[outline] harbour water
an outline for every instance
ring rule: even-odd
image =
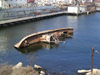
[[[87,15],[75,16],[71,16],[65,15],[42,20],[36,22],[32,22],[24,24],[17,25],[10,27],[4,28],[0,28],[0,64],[2,64],[6,63],[15,65],[16,64],[19,62],[21,62],[25,65],[23,66],[29,65],[34,66],[32,65],[37,64],[48,70],[47,71],[52,75],[54,74],[56,75],[60,75],[61,71],[63,74],[64,75],[75,75],[77,74],[77,70],[82,69],[90,69],[91,63],[91,48],[93,47],[99,52],[100,52],[100,34],[99,36],[100,30],[100,13],[98,12],[93,14]],[[62,28],[64,27],[73,27],[74,29],[74,31],[73,38],[67,39],[59,44],[55,45],[54,43],[53,45],[47,44],[39,44],[30,48],[26,48],[21,51],[14,48],[13,45],[18,42],[25,36],[32,33],[50,29]],[[95,54],[94,59],[94,68],[100,68],[100,54],[98,53],[99,54]]]

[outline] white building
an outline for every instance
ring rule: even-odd
[[[69,2],[70,4],[74,1],[72,0],[68,0],[68,4]]]
[[[68,9],[68,13],[72,13],[75,14],[73,13],[78,14],[79,12],[79,7],[75,6],[69,6]]]
[[[1,0],[1,5],[2,3],[1,7],[3,8],[7,8],[20,7],[25,7],[23,6],[27,5],[27,0]]]
[[[82,3],[85,3],[86,1],[87,0],[82,0]]]
[[[54,4],[59,3],[66,2],[66,0],[35,0],[35,3],[42,5],[49,4],[53,4],[56,3]]]
[[[1,5],[1,0],[0,1],[0,9],[1,7],[2,3]]]
[[[88,2],[93,2],[95,0],[88,0]]]
[[[93,0],[82,0],[82,3],[89,2],[93,2]]]

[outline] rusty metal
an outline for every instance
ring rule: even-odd
[[[63,72],[60,72],[60,75],[63,75]]]
[[[94,48],[90,49],[92,50],[91,55],[91,73],[93,73],[93,69],[94,59]]]
[[[73,33],[73,28],[70,27],[66,28],[62,28],[49,30],[35,33],[29,35],[24,37],[21,41],[14,45],[15,48],[19,48],[26,47],[32,44],[39,42],[52,42],[47,40],[51,40],[47,38],[47,36],[51,36],[55,38],[55,39],[60,37],[64,37],[65,35],[65,39],[66,38],[70,36],[70,39],[72,37]]]

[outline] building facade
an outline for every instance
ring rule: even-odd
[[[96,6],[96,10],[99,11],[100,11],[100,0],[94,0]]]
[[[1,0],[0,1],[0,9],[1,7]]]
[[[2,3],[1,7],[4,8],[11,8],[24,6],[27,4],[27,0],[1,0],[1,5]]]
[[[25,7],[32,2],[34,2],[34,0],[0,0],[1,2],[1,7],[7,9],[5,8],[9,8],[20,7]]]

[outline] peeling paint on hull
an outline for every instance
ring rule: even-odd
[[[72,37],[73,32],[73,28],[69,27],[66,28],[62,28],[49,30],[35,33],[29,35],[24,37],[21,41],[14,45],[15,48],[21,48],[26,47],[32,44],[39,42],[50,42],[52,41],[48,41],[46,38],[47,35],[51,35],[55,37],[56,38],[57,37],[61,37],[62,35],[62,38],[64,33],[65,38],[69,37],[68,38]],[[66,35],[66,36],[65,37],[65,35]]]

